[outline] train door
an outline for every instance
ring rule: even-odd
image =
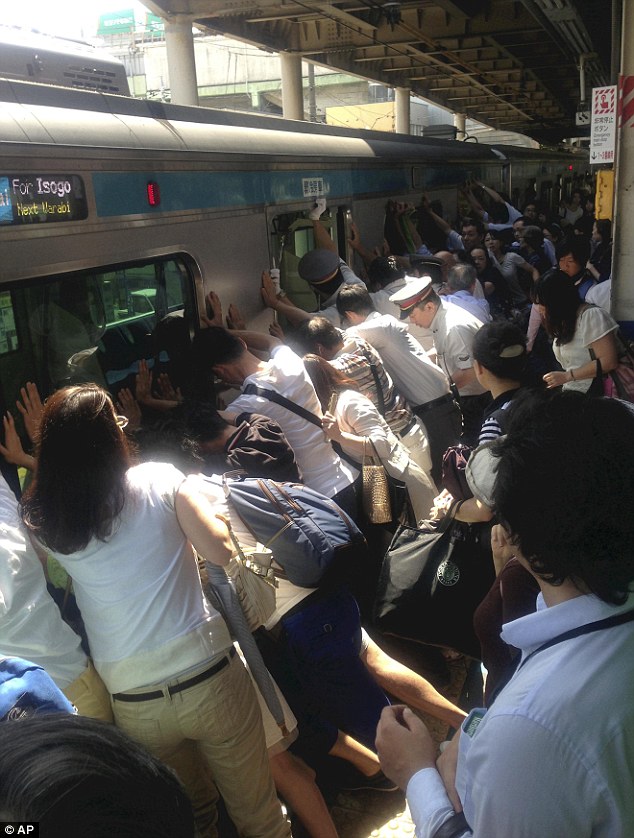
[[[280,214],[272,217],[270,227],[270,239],[272,262],[279,268],[281,288],[289,295],[294,303],[307,311],[315,311],[318,307],[318,299],[308,284],[299,276],[298,265],[302,256],[316,247],[312,221],[308,217],[308,210]],[[338,208],[329,207],[321,217],[320,221],[336,244],[340,256],[345,260],[348,255],[346,251],[347,238],[349,233],[350,213],[347,207],[343,206]]]

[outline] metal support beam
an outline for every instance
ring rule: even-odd
[[[167,60],[172,103],[182,105],[198,105],[198,92],[191,18],[175,16],[165,20],[165,36]]]
[[[302,79],[302,60],[300,55],[293,53],[283,53],[279,54],[281,69],[282,98],[283,116],[289,119],[304,120],[304,109]]]
[[[615,224],[612,269],[612,310],[616,318],[621,321],[630,336],[634,336],[634,239],[631,234],[631,220],[634,216],[634,139],[634,41],[630,36],[634,28],[634,0],[623,0],[621,67],[619,83],[621,114],[617,150],[615,212]]]
[[[398,87],[395,90],[395,129],[396,133],[406,134],[410,134],[410,89]]]
[[[456,130],[456,139],[464,139],[466,136],[466,115],[463,113],[453,113],[453,123]]]

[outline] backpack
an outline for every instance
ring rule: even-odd
[[[301,484],[276,482],[270,479],[258,478],[229,479],[225,477],[224,482],[229,501],[253,536],[272,551],[275,560],[282,568],[289,581],[301,587],[317,587],[326,571],[347,548],[365,545],[365,539],[353,521],[329,498]]]

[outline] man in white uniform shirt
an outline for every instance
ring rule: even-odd
[[[447,448],[457,442],[461,432],[461,417],[446,375],[436,364],[432,363],[419,343],[409,334],[407,326],[388,314],[381,315],[376,311],[370,295],[364,287],[350,286],[342,289],[337,301],[337,307],[342,317],[351,327],[348,331],[352,336],[363,338],[376,349],[400,393],[406,398],[425,427],[430,447],[433,480],[439,485],[441,475],[442,457]]]
[[[403,289],[392,296],[392,301],[399,304],[402,319],[409,319],[433,337],[435,353],[437,362],[457,388],[459,394],[464,423],[463,440],[469,444],[475,444],[481,427],[483,412],[491,397],[475,376],[472,353],[473,338],[483,324],[481,320],[455,304],[445,301],[436,294],[428,277],[411,280]]]

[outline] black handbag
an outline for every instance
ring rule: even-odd
[[[426,644],[448,647],[474,658],[480,658],[480,646],[473,627],[473,614],[495,580],[490,542],[491,524],[470,524],[454,520],[456,503],[439,523],[427,522],[422,530],[402,525],[395,534],[383,562],[374,607],[374,624],[383,633]]]

